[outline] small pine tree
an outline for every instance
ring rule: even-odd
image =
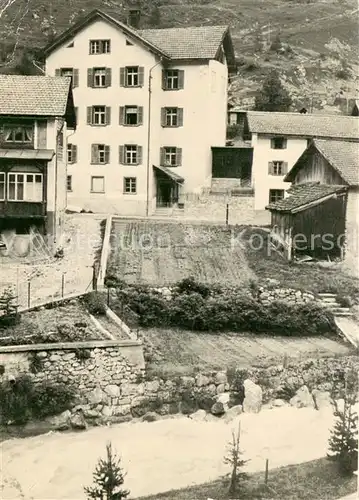
[[[10,286],[4,290],[0,296],[0,328],[10,326],[16,323],[19,317],[18,312],[18,306],[16,302],[17,298],[16,294],[14,292]]]
[[[232,430],[232,440],[228,446],[228,455],[226,455],[224,459],[224,463],[231,466],[230,481],[228,493],[230,498],[235,497],[238,493],[242,486],[243,481],[247,479],[248,475],[240,470],[248,461],[242,458],[243,453],[240,448],[240,424],[239,422],[237,434]]]
[[[267,111],[271,112],[280,111],[284,112],[289,111],[292,101],[291,97],[285,88],[284,88],[276,71],[272,71],[264,82],[261,90],[255,99],[255,105],[254,109],[257,111]]]
[[[107,460],[99,459],[97,466],[93,475],[94,482],[96,486],[83,488],[88,499],[99,500],[119,500],[126,499],[130,493],[128,490],[120,489],[124,482],[124,474],[120,465],[120,460],[112,450],[112,446],[110,442],[106,445],[107,455]]]
[[[352,475],[354,471],[358,469],[358,416],[355,410],[355,406],[358,398],[358,375],[354,372],[346,375],[344,393],[342,394],[336,388],[332,394],[332,402],[334,409],[334,414],[336,421],[329,440],[329,449],[328,458],[333,461],[337,462],[340,473],[344,475]],[[338,398],[342,396],[343,402],[343,407],[339,409]]]

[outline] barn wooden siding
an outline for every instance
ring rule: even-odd
[[[318,181],[323,184],[336,185],[345,185],[344,181],[336,171],[331,166],[325,158],[316,151],[314,151],[305,161],[302,166],[300,166],[293,183],[296,184],[302,184],[308,182],[314,182]]]

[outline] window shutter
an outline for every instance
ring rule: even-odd
[[[120,105],[119,112],[119,123],[120,125],[124,125],[125,123],[125,107],[121,106]]]
[[[178,127],[183,126],[183,108],[179,108],[177,109],[178,117]]]
[[[125,87],[126,86],[125,83],[125,69],[126,68],[122,67],[120,69],[120,77],[119,82],[120,80],[120,85],[121,87]]]
[[[165,165],[165,149],[166,148],[162,147],[160,149],[160,165],[163,166]]]
[[[72,163],[76,163],[77,161],[77,145],[72,145]]]
[[[125,150],[124,146],[120,145],[119,148],[119,162],[120,164],[124,164],[125,162]]]
[[[144,67],[139,67],[138,70],[138,85],[141,87],[143,87],[144,83]]]
[[[106,125],[110,125],[111,121],[111,107],[106,107],[105,112],[106,112],[105,121]]]
[[[98,146],[97,144],[92,144],[91,147],[91,163],[93,164],[97,164],[99,163]]]
[[[182,148],[176,148],[176,166],[181,166],[182,164]]]
[[[76,107],[74,108],[75,112],[75,116],[77,122],[78,119],[78,107]]]
[[[87,124],[92,125],[92,107],[87,107]]]
[[[138,125],[142,125],[143,123],[143,108],[144,107],[140,106],[138,108]]]
[[[283,175],[286,175],[288,172],[288,162],[283,162],[282,165],[283,169],[282,167],[282,171]]]
[[[164,127],[166,126],[166,117],[167,113],[166,112],[166,108],[161,108],[161,126]]]
[[[287,140],[285,137],[283,140],[283,148],[281,149],[286,149],[287,147]]]
[[[55,75],[56,77],[61,76],[61,69],[55,69]]]
[[[106,164],[110,163],[110,146],[107,146],[106,144],[105,149],[105,162]]]
[[[142,146],[137,146],[137,164],[140,165],[142,164]]]
[[[178,73],[178,87],[179,89],[183,89],[184,87],[184,70],[179,70]]]
[[[272,137],[271,142],[271,149],[274,149],[275,147],[275,141]]]
[[[274,171],[274,167],[273,162],[268,162],[268,173],[269,175],[273,175]]]
[[[167,84],[166,71],[164,68],[162,71],[162,89],[166,90],[167,88]]]
[[[78,87],[79,83],[79,70],[77,69],[73,69],[72,87],[74,88]]]
[[[111,68],[106,68],[105,72],[106,70],[105,79],[106,87],[110,87],[111,85]]]
[[[93,69],[94,68],[88,68],[87,73],[87,86],[89,87],[93,87],[94,80]]]

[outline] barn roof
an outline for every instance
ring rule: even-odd
[[[248,111],[246,117],[246,127],[250,133],[274,135],[293,136],[326,138],[351,139],[359,140],[359,122],[357,117],[336,115],[323,115],[280,112]]]
[[[292,183],[297,173],[305,163],[305,158],[315,150],[319,152],[329,163],[349,186],[359,186],[359,143],[347,141],[314,139],[305,152],[300,157],[286,176],[284,181]]]
[[[338,194],[347,190],[347,186],[329,185],[325,185],[317,183],[307,183],[293,186],[288,191],[289,196],[277,202],[268,205],[266,209],[272,211],[292,213],[305,206],[314,202],[318,201],[318,202],[332,195]]]

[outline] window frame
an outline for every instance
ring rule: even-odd
[[[1,195],[1,188],[0,191],[0,201],[5,201],[6,189],[6,176],[5,172],[0,172],[0,186],[4,187],[3,188],[3,198]]]
[[[164,149],[164,166],[167,166],[172,167],[177,166],[177,147],[171,146],[165,146]],[[170,155],[170,159],[174,158],[174,162],[172,162],[172,160],[169,162],[167,162],[167,155]],[[173,151],[167,151],[169,150],[175,150]]]
[[[164,71],[166,71],[166,90],[177,90],[180,88],[179,85],[179,70],[177,69],[169,69]],[[175,80],[177,82],[176,86],[173,85],[174,83]],[[169,75],[169,73],[174,73],[174,75]],[[169,83],[169,82],[172,82],[170,86]]]
[[[92,107],[92,125],[99,126],[103,126],[107,125],[106,120],[106,106],[104,105],[95,105],[93,106]],[[103,114],[103,122],[96,122],[95,119],[96,116],[102,116]],[[96,111],[96,108],[101,108],[104,110],[102,111]]]
[[[137,106],[125,106],[124,109],[124,125],[129,126],[135,126],[139,125],[139,107]],[[136,123],[128,123],[127,120],[128,116],[132,116],[130,115],[136,116]],[[130,109],[134,109],[135,111],[135,113],[133,113],[129,114],[128,111]]]
[[[24,172],[9,172],[7,176],[7,201],[11,202],[22,203],[43,203],[44,201],[43,191],[44,185],[44,178],[42,173]],[[34,178],[31,184],[36,184],[36,177],[40,178],[41,190],[41,199],[35,200],[28,199],[27,194],[28,185],[29,183],[27,179],[30,175]],[[9,197],[10,193],[10,184],[15,184],[15,199]],[[23,188],[23,199],[18,199],[18,184],[22,184]],[[19,176],[23,176],[23,182],[21,183],[17,180]],[[12,176],[16,177],[15,178],[15,182],[10,181]]]
[[[109,39],[90,39],[89,42],[89,55],[107,54],[111,53],[111,40]],[[94,51],[92,49],[95,44],[99,45],[98,46],[98,50]]]
[[[283,136],[277,136],[271,138],[271,149],[280,150],[287,149],[287,138]],[[279,145],[275,143],[278,141],[281,141],[281,146],[277,146]]]
[[[125,144],[124,147],[124,155],[125,165],[131,165],[129,166],[138,165],[138,147],[137,145],[129,144]],[[128,153],[130,157],[133,161],[128,161]]]
[[[180,108],[174,107],[167,107],[165,108],[166,118],[166,125],[164,126],[171,128],[178,127],[179,125],[179,114],[178,109]],[[173,119],[175,116],[175,123],[173,123]]]
[[[124,177],[123,180],[123,194],[133,194],[133,195],[137,194],[137,177],[130,176],[132,177]],[[128,187],[129,189],[127,191],[126,182],[129,181],[129,185]]]
[[[90,181],[91,181],[90,188],[90,192],[93,193],[97,194],[101,194],[105,193],[105,177],[103,176],[99,176],[95,175],[97,176],[91,176]],[[102,179],[103,181],[103,190],[101,191],[95,191],[93,188],[93,180],[95,179]]]
[[[106,88],[107,86],[107,74],[106,67],[94,67],[93,70],[93,88]],[[98,76],[101,80],[101,84],[97,85],[96,83],[96,79]],[[95,73],[100,72],[100,75]]]
[[[285,191],[284,189],[269,189],[269,204],[276,203],[281,200],[284,199]],[[275,193],[273,192],[280,193],[284,196],[278,197],[276,196],[274,200],[272,200],[272,195]]]
[[[125,69],[125,86],[130,88],[135,87],[139,87],[139,75],[140,71],[139,70],[139,66],[126,66]],[[133,73],[129,74],[129,70],[134,70],[132,69],[136,69],[136,72],[131,72]],[[129,81],[129,77],[130,75],[132,79],[132,83],[130,85]],[[133,81],[136,77],[137,81],[137,83],[133,83]]]
[[[72,186],[72,175],[67,175],[66,178],[66,192],[71,192],[73,191]]]
[[[280,160],[276,160],[272,162],[273,166],[273,171],[272,175],[277,176],[283,176],[284,174],[284,161]]]
[[[4,134],[5,140],[3,141],[7,144],[18,144],[29,145],[33,144],[34,136],[34,125],[14,125],[4,124]],[[22,140],[15,140],[15,135],[17,130],[22,130]],[[24,140],[26,136],[26,131],[30,131],[29,135],[30,139],[28,140]],[[14,138],[10,140],[7,139],[10,135],[14,135]]]

